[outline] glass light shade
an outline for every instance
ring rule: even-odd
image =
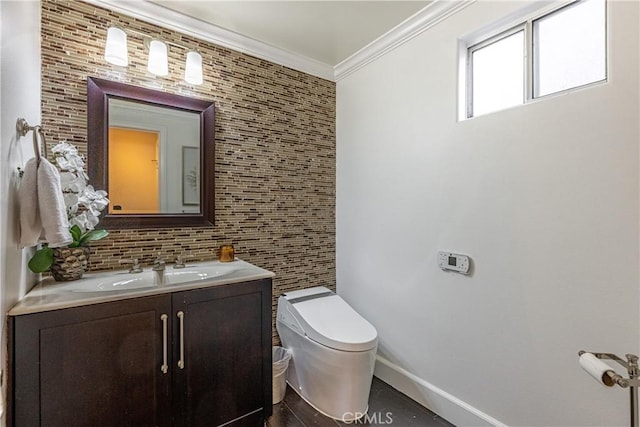
[[[152,40],[149,45],[148,71],[156,75],[161,76],[166,76],[168,73],[168,58],[167,45],[161,41],[157,40]]]
[[[107,38],[104,57],[107,62],[119,66],[128,66],[127,34],[122,29],[115,27],[109,27],[107,34]]]
[[[184,78],[186,82],[195,85],[200,85],[203,83],[203,79],[202,58],[200,54],[194,51],[191,51],[187,53],[185,69],[185,74]]]

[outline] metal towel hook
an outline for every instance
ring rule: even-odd
[[[44,155],[45,159],[48,158],[48,153],[46,141],[44,131],[40,125],[33,126],[29,125],[27,121],[23,118],[18,118],[16,124],[16,130],[19,136],[26,136],[28,132],[33,131],[33,146],[37,161],[38,165],[40,163],[41,155],[41,151],[40,146],[38,142],[38,134],[40,135],[42,142],[42,154]]]

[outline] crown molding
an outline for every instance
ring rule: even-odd
[[[322,78],[332,81],[338,81],[389,52],[475,2],[477,0],[434,0],[427,6],[335,66],[330,65],[302,55],[285,50],[183,14],[174,11],[160,5],[142,0],[82,0],[87,3],[117,12],[221,46]]]
[[[288,51],[253,39],[200,20],[182,14],[156,4],[145,1],[117,0],[82,0],[87,3],[120,13],[205,41],[300,71],[328,80],[334,81],[334,70],[332,66],[305,56]]]
[[[434,0],[433,2],[410,17],[334,67],[334,81],[338,81],[403,44],[444,20],[475,2],[477,0]]]

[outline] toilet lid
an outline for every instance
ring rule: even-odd
[[[377,331],[370,323],[361,316],[339,296],[331,292],[318,297],[306,300],[302,297],[300,302],[292,302],[292,306],[298,314],[298,318],[305,333],[311,339],[330,348],[347,351],[365,351],[374,348],[377,344]]]

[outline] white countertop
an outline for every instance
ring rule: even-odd
[[[172,265],[166,265],[166,273],[173,271],[177,273],[196,270],[200,267],[207,268],[233,268],[233,272],[216,277],[173,284],[156,285],[135,289],[127,289],[103,291],[87,291],[88,287],[95,286],[96,282],[104,279],[111,280],[115,277],[119,278],[138,278],[137,274],[145,273],[129,273],[125,270],[90,273],[85,274],[82,279],[69,282],[56,282],[52,278],[48,278],[39,283],[20,301],[8,312],[9,316],[14,316],[113,301],[126,299],[222,285],[275,277],[274,273],[236,258],[235,261],[224,263],[213,261],[188,263],[185,269],[173,269]],[[145,271],[151,269],[147,267]]]

